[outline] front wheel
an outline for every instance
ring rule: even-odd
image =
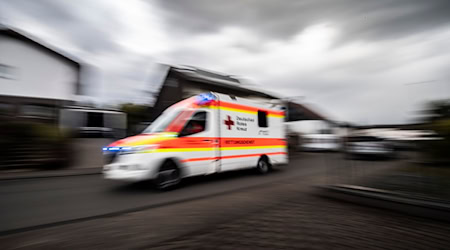
[[[259,159],[257,164],[256,169],[260,174],[265,174],[269,172],[270,170],[270,165],[267,159],[263,157]]]
[[[174,187],[180,182],[181,178],[180,170],[179,169],[175,163],[171,161],[167,161],[163,163],[163,164],[160,168],[156,177],[154,181],[155,187],[160,190],[167,190],[170,188]]]

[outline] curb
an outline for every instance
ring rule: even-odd
[[[329,185],[325,186],[317,186],[318,195],[329,198],[336,199],[358,204],[380,208],[397,211],[402,213],[420,217],[429,218],[442,221],[450,222],[450,204],[442,203],[431,200],[427,200],[405,195],[390,191],[370,188],[361,186],[345,185]]]
[[[94,175],[101,174],[102,170],[99,168],[86,168],[88,169],[76,170],[71,170],[43,171],[39,171],[20,173],[8,173],[4,174],[0,173],[0,181],[20,180],[25,179],[51,178],[62,177],[78,176],[89,175]]]

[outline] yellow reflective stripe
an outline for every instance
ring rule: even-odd
[[[257,112],[255,111],[253,111],[238,109],[226,107],[220,107],[218,108],[222,110],[231,111],[245,113],[250,114],[257,115]]]
[[[270,114],[270,113],[266,116],[276,118],[284,118],[285,116],[284,115]]]
[[[131,136],[131,139],[125,138],[121,144],[120,143],[120,147],[126,147],[139,146],[143,146],[152,144],[156,144],[163,141],[172,140],[177,139],[176,135],[178,134],[176,133],[170,133],[172,134],[158,135],[157,137],[149,138],[133,139]]]
[[[245,110],[232,108],[226,107],[208,106],[204,106],[207,108],[212,109],[217,109],[229,111],[236,112],[245,113],[250,114],[257,115],[257,113],[258,112]],[[269,117],[278,118],[283,118],[286,116],[282,115],[274,114],[269,113],[267,116]]]

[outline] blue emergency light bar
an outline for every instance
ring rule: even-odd
[[[105,152],[106,151],[112,152],[123,151],[128,151],[132,149],[131,147],[104,147],[101,149]]]
[[[200,94],[196,97],[197,99],[197,104],[202,105],[207,104],[214,100],[216,100],[216,96],[211,93],[202,93],[204,94]]]

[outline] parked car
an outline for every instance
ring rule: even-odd
[[[59,126],[65,129],[69,129],[76,133],[78,137],[122,138],[126,136],[127,120],[127,116],[125,112],[107,110],[83,108],[72,108],[68,107],[60,110],[60,117]]]
[[[333,134],[305,134],[307,135],[302,135],[301,142],[301,147],[303,150],[310,151],[337,151],[340,149],[341,143],[340,145],[340,140],[338,136]]]
[[[374,136],[353,136],[347,138],[345,145],[345,152],[347,157],[373,157],[392,158],[395,156],[395,152],[393,144],[387,140],[383,138]]]

